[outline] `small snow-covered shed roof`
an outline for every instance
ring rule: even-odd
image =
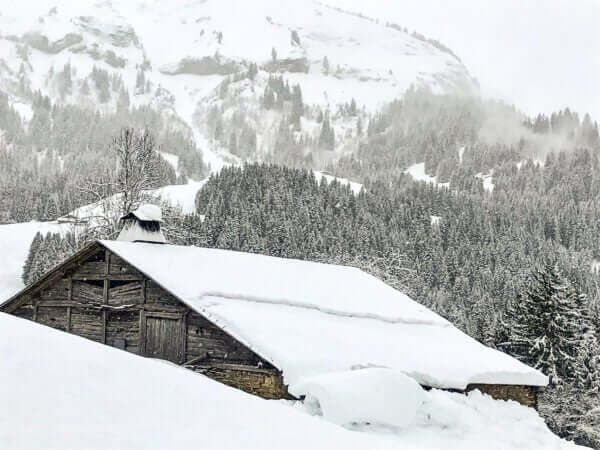
[[[356,268],[318,263],[224,250],[193,247],[110,241],[100,241],[103,245],[137,268],[189,306],[282,370],[286,383],[291,385],[312,376],[364,367],[388,367],[402,371],[424,385],[441,388],[462,389],[472,383],[544,386],[548,377],[507,355],[483,345],[463,333],[443,318],[372,276]]]
[[[141,242],[166,243],[166,240],[160,228],[160,223],[162,220],[162,212],[159,206],[149,204],[143,204],[134,211],[122,217],[123,227],[117,239],[118,241]]]
[[[162,222],[162,212],[160,207],[156,205],[150,204],[142,204],[134,211],[131,214],[137,218],[142,221],[151,221]]]

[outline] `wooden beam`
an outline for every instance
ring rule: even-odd
[[[145,357],[146,353],[146,322],[145,313],[144,309],[140,309],[140,315],[139,338],[139,354]]]
[[[176,320],[181,320],[182,318],[182,313],[178,312],[153,311],[151,311],[145,310],[145,317],[160,318]]]
[[[104,274],[75,274],[71,277],[76,281],[101,281],[107,279],[108,276]],[[143,280],[142,276],[133,274],[110,274],[108,277],[110,280],[119,281],[141,281]]]
[[[110,260],[111,252],[107,249],[105,249],[105,275],[108,275],[110,272]]]
[[[66,330],[67,332],[71,332],[71,306],[67,306],[67,317]]]
[[[94,310],[99,311],[105,309],[109,311],[139,311],[141,307],[140,305],[134,303],[121,305],[106,305],[90,303],[84,303],[76,301],[60,300],[46,300],[39,306],[46,307],[67,307],[85,309]]]
[[[181,333],[183,341],[182,344],[180,363],[185,361],[187,357],[187,318],[189,311],[188,309],[183,315],[182,319],[181,320]]]
[[[176,306],[164,304],[146,304],[141,306],[145,310],[147,315],[151,315],[156,312],[157,313],[164,312],[174,314],[178,316],[175,318],[179,319],[183,313],[187,310],[185,307]]]
[[[105,344],[106,344],[106,337],[107,333],[106,332],[107,316],[107,312],[106,310],[102,310],[102,343]]]
[[[106,278],[104,278],[103,283],[103,304],[105,305],[109,305],[109,300],[108,296],[109,292],[109,285],[110,281]]]
[[[142,304],[146,304],[147,298],[147,278],[145,278],[143,279],[142,292]]]
[[[102,343],[106,345],[106,338],[107,310],[103,308],[102,312],[103,330]],[[109,280],[106,278],[104,278],[103,293],[103,304],[105,305],[109,305],[108,300]]]
[[[68,299],[69,303],[72,303],[73,295],[73,282],[72,277],[68,277]],[[69,332],[71,331],[71,305],[67,306],[67,327],[66,331]]]

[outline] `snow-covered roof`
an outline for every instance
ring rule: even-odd
[[[324,264],[216,249],[110,241],[100,242],[187,304],[282,370],[286,383],[292,385],[312,376],[364,367],[386,367],[400,370],[424,385],[435,387],[461,389],[472,383],[546,385],[547,377],[507,355],[483,345],[461,332],[446,320],[374,277],[356,268]]]
[[[158,221],[158,222],[162,221],[162,212],[160,207],[156,205],[150,204],[141,204],[136,210],[130,213],[140,220],[145,221]]]

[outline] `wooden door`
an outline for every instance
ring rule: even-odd
[[[164,359],[177,363],[183,363],[184,335],[182,328],[182,318],[146,315],[145,320],[145,355],[149,357]]]

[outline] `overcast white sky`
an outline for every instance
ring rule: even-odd
[[[569,106],[581,114],[588,112],[600,123],[600,0],[367,0],[327,0],[328,3],[384,20],[394,22],[440,41],[452,49],[463,61],[469,70],[480,82],[484,95],[503,98],[528,114],[557,110]]]

